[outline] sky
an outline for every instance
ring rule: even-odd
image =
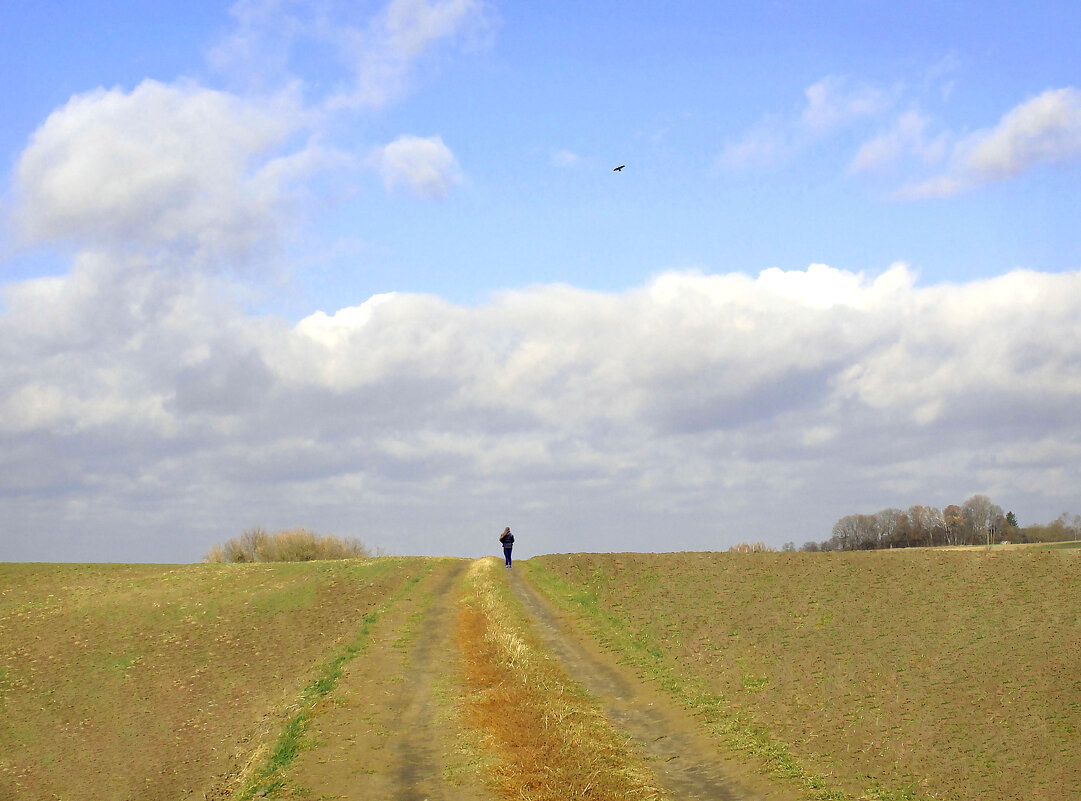
[[[476,556],[496,551],[504,525],[515,530],[519,552],[725,550],[736,542],[820,542],[844,515],[921,504],[943,507],[983,493],[1027,525],[1081,509],[1081,7],[1073,2],[911,3],[837,2],[518,3],[482,0],[79,2],[13,0],[0,9],[0,561],[192,561],[251,526],[335,533],[395,554]]]

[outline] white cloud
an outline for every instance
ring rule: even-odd
[[[480,10],[480,4],[474,0],[391,0],[380,16],[376,25],[390,49],[403,59],[414,59],[420,56],[435,42],[455,34],[468,19],[478,14]]]
[[[939,162],[945,154],[948,138],[945,133],[932,138],[926,132],[931,119],[917,110],[911,110],[899,116],[891,129],[863,143],[849,165],[849,171],[853,173],[878,171],[898,161],[910,156],[917,158],[922,164],[931,164]]]
[[[239,84],[252,91],[263,92],[269,86],[279,85],[288,80],[291,52],[297,39],[313,34],[317,24],[314,20],[305,20],[296,15],[305,7],[274,0],[238,0],[229,8],[229,14],[235,21],[235,26],[207,49],[206,58],[211,67],[219,72],[231,76]]]
[[[1029,520],[1067,508],[1081,472],[1081,275],[1020,272],[971,284],[919,287],[904,264],[870,276],[821,266],[749,276],[672,273],[615,295],[549,285],[503,293],[477,307],[461,307],[431,295],[391,294],[296,322],[250,315],[225,302],[216,278],[143,268],[138,261],[85,253],[69,276],[6,284],[0,318],[0,471],[16,479],[0,497],[0,516],[9,522],[0,558],[34,554],[34,530],[105,531],[123,528],[166,532],[171,546],[148,535],[141,558],[197,558],[206,546],[254,523],[310,526],[363,537],[401,551],[483,553],[485,525],[520,522],[537,550],[581,550],[578,532],[590,530],[589,548],[705,548],[752,537],[766,539],[798,518],[801,538],[824,538],[835,519],[852,511],[918,502],[946,505],[982,488]],[[68,557],[90,558],[89,545]]]
[[[461,171],[453,154],[438,135],[425,138],[412,135],[402,135],[390,143],[374,151],[369,158],[369,162],[379,173],[388,191],[401,187],[420,197],[442,199],[450,189],[461,181]]]
[[[306,115],[288,93],[259,103],[187,83],[168,85],[147,79],[130,92],[101,89],[76,96],[50,115],[33,135],[15,170],[16,218],[26,241],[37,243],[66,240],[98,246],[172,248],[198,255],[226,253],[235,258],[253,249],[277,229],[292,181],[325,166],[335,156],[311,143],[287,151],[288,139],[306,125]]]
[[[966,167],[982,177],[991,180],[1010,177],[1037,164],[1061,161],[1081,155],[1081,93],[1072,87],[1056,90],[1049,90],[1009,111],[994,129],[977,135],[964,145]]]
[[[328,83],[310,83],[307,88],[328,110],[379,108],[408,92],[417,66],[441,45],[481,31],[489,24],[489,11],[480,0],[391,0],[373,15],[365,5],[339,0],[317,3],[283,3],[276,0],[240,0],[230,9],[237,25],[207,53],[211,66],[248,88],[258,91],[290,81],[294,72],[303,71],[302,52],[315,46],[339,69],[339,79]]]
[[[335,95],[329,102],[330,107],[377,107],[404,93],[416,62],[440,42],[454,37],[466,27],[481,24],[483,8],[477,0],[392,0],[366,29],[343,29],[338,36],[343,59],[350,63],[354,76],[354,85],[347,91]]]
[[[812,264],[804,271],[783,271],[777,268],[770,268],[760,274],[758,284],[778,296],[788,298],[810,307],[825,309],[841,306],[856,308],[866,308],[870,305],[877,305],[912,288],[914,277],[905,264],[897,263],[869,283],[864,275],[841,271],[822,264]]]
[[[835,76],[828,76],[805,89],[806,105],[801,114],[802,121],[811,131],[826,132],[857,119],[878,114],[889,106],[889,97],[882,89],[868,85],[854,85],[848,80]]]
[[[739,138],[727,143],[717,158],[717,165],[722,168],[736,170],[747,168],[767,167],[781,162],[788,158],[797,148],[792,136],[778,121],[765,121],[746,132]]]
[[[876,354],[876,358],[851,366],[839,386],[843,392],[854,392],[871,407],[902,409],[925,421],[944,417],[957,419],[979,407],[987,414],[999,403],[989,396],[1008,399],[998,413],[1012,414],[1011,405],[1032,403],[1033,423],[1044,417],[1035,411],[1046,402],[1050,407],[1064,403],[1081,392],[1081,368],[1071,364],[1073,345],[1063,344],[1081,334],[1081,323],[1071,318],[1081,274],[1050,275],[1020,270],[1001,277],[957,287],[946,286],[914,294],[906,317],[934,323],[902,331],[890,347]],[[1002,317],[1010,320],[1009,331],[999,337],[990,322]]]
[[[962,178],[952,175],[942,175],[913,184],[909,184],[896,191],[895,196],[899,199],[910,200],[934,197],[948,197],[959,193],[970,187]]]
[[[557,149],[552,151],[551,156],[551,162],[553,166],[564,168],[575,166],[581,162],[581,157],[577,154],[571,151],[564,149]]]
[[[1008,179],[1043,165],[1066,165],[1081,156],[1081,92],[1072,86],[1046,91],[1008,111],[995,126],[963,136],[944,130],[935,131],[934,119],[915,106],[893,118],[892,126],[861,142],[847,165],[850,175],[903,170],[924,177],[911,180],[894,194],[903,199],[951,196],[985,184]],[[902,84],[889,90],[837,76],[827,76],[804,89],[805,102],[798,111],[788,115],[772,114],[726,144],[715,161],[720,168],[731,170],[777,166],[825,141],[849,139],[889,111],[906,91]],[[950,56],[927,72],[921,89],[924,100],[931,90],[948,94],[951,88],[939,84],[957,65],[956,58]]]
[[[951,156],[951,169],[945,174],[910,185],[901,190],[900,195],[909,198],[948,196],[985,184],[1010,178],[1041,165],[1064,163],[1081,156],[1081,92],[1071,86],[1059,89],[1048,90],[1008,111],[995,127],[979,131],[956,143]]]
[[[728,142],[717,158],[718,166],[725,169],[755,168],[772,166],[785,161],[824,137],[839,135],[863,119],[876,116],[888,109],[892,102],[890,94],[884,90],[868,84],[858,84],[840,76],[827,76],[804,89],[804,103],[797,113],[786,115],[770,114],[740,136]]]

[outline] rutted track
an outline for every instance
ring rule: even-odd
[[[437,562],[431,574],[385,615],[373,633],[371,648],[352,662],[332,696],[317,711],[308,734],[313,746],[303,752],[290,772],[285,797],[309,799],[393,799],[397,801],[485,801],[491,794],[467,771],[459,771],[454,763],[454,727],[446,721],[436,690],[448,675],[448,666],[455,664],[453,631],[458,599],[457,584],[467,562]]]
[[[586,638],[573,631],[522,577],[518,571],[508,571],[511,586],[530,616],[544,644],[561,663],[565,671],[598,699],[609,719],[635,741],[645,754],[659,781],[676,799],[720,801],[786,801],[795,797],[783,790],[763,787],[760,779],[739,770],[738,766],[724,759],[689,712],[675,706],[669,698],[639,678]]]

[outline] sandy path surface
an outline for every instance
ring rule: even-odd
[[[614,656],[600,648],[587,636],[576,630],[572,622],[562,616],[528,584],[520,571],[507,571],[511,588],[523,604],[544,644],[560,662],[566,672],[597,698],[609,719],[637,743],[660,782],[677,800],[697,799],[715,801],[789,801],[799,797],[787,791],[767,786],[765,780],[724,757],[688,711],[677,706],[667,695],[636,676],[634,671],[618,663]]]
[[[339,799],[413,801],[487,801],[492,798],[458,748],[458,727],[450,717],[454,676],[459,660],[454,635],[459,593],[458,581],[468,565],[467,561],[437,561],[429,575],[382,617],[373,630],[370,647],[351,662],[334,691],[317,707],[307,733],[315,746],[303,751],[289,772],[284,797],[303,799]]]

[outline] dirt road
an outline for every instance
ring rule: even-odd
[[[494,801],[496,792],[466,727],[456,713],[456,701],[468,692],[460,672],[462,656],[453,633],[462,598],[461,578],[470,564],[462,559],[433,561],[429,574],[379,618],[367,649],[350,663],[334,690],[314,707],[301,750],[275,797],[310,801],[336,799],[391,799],[403,801]],[[791,801],[791,796],[765,786],[761,778],[724,759],[695,718],[654,687],[638,677],[564,619],[527,582],[521,571],[499,571],[521,603],[546,649],[555,657],[569,677],[583,685],[612,724],[626,735],[660,785],[677,801]]]
[[[397,801],[485,801],[491,797],[458,740],[458,727],[451,718],[457,657],[453,634],[459,594],[458,581],[469,563],[463,560],[442,560],[434,563],[431,573],[379,620],[367,650],[351,662],[335,689],[316,709],[306,735],[310,748],[303,751],[289,771],[285,791],[278,797],[304,799],[393,799]]]
[[[789,801],[795,797],[782,790],[765,786],[762,779],[723,757],[691,714],[675,705],[667,696],[638,677],[590,639],[575,631],[572,623],[559,615],[527,582],[519,571],[507,571],[512,589],[525,607],[545,645],[560,662],[566,672],[596,697],[609,719],[637,743],[661,784],[675,799],[721,801]]]

